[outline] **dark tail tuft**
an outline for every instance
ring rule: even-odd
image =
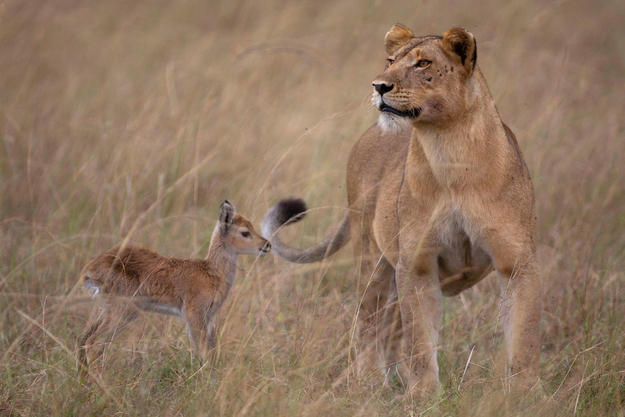
[[[304,216],[307,210],[306,204],[302,199],[296,198],[290,198],[282,200],[268,210],[261,225],[263,237],[271,242],[272,246],[272,253],[290,262],[303,263],[309,263],[318,261],[331,255],[341,248],[346,241],[349,240],[349,212],[345,211],[343,218],[334,232],[333,232],[322,241],[316,244],[306,248],[301,248],[291,247],[287,245],[281,240],[278,232],[281,227],[301,220]]]
[[[292,223],[297,222],[303,219],[307,210],[306,204],[304,200],[300,198],[288,198],[280,201],[276,206],[276,220],[281,226],[287,223]]]

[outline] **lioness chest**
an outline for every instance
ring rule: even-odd
[[[399,135],[393,142],[380,135],[374,141],[368,139],[373,127],[353,149],[351,159],[352,175],[348,182],[348,193],[350,197],[350,207],[357,207],[362,213],[357,231],[351,233],[361,233],[361,240],[375,247],[370,256],[385,257],[395,268],[401,256],[408,256],[418,250],[422,238],[430,240],[428,247],[436,247],[436,267],[444,295],[454,295],[478,282],[491,271],[491,260],[481,245],[478,228],[457,202],[439,185],[427,169],[419,169],[406,172],[406,164],[410,134]]]
[[[433,198],[426,195],[414,196],[400,190],[394,209],[395,215],[388,215],[389,210],[378,210],[373,218],[373,237],[381,253],[395,268],[401,257],[412,257],[425,246],[436,251],[434,255],[435,263],[432,267],[437,271],[443,295],[452,296],[474,285],[486,276],[492,269],[492,261],[480,241],[479,232],[463,210],[446,197]],[[386,191],[395,189],[397,185],[390,184],[379,188],[379,199],[384,199]]]

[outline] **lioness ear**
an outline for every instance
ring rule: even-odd
[[[235,207],[227,200],[225,200],[220,207],[219,225],[222,230],[226,231],[232,223],[234,215],[236,211]]]
[[[415,37],[412,31],[405,26],[398,23],[393,26],[387,33],[385,37],[385,48],[388,54],[390,55],[396,51],[399,48],[404,45],[408,42]]]
[[[454,27],[446,32],[443,36],[442,44],[444,48],[460,57],[462,65],[464,66],[468,74],[470,75],[475,66],[477,57],[476,42],[474,36],[463,28],[461,27]]]

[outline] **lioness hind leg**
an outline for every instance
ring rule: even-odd
[[[405,379],[401,374],[399,367],[399,357],[398,353],[400,348],[403,335],[401,321],[400,310],[398,304],[398,293],[394,273],[389,282],[388,297],[384,312],[383,320],[382,341],[382,345],[384,360],[385,385],[404,385]]]
[[[385,365],[384,350],[384,332],[381,327],[389,291],[389,285],[393,277],[393,268],[383,257],[375,264],[369,259],[363,255],[359,286],[359,307],[357,325],[358,344],[360,349],[358,365],[362,372],[364,367],[369,371]]]

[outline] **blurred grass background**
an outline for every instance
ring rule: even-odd
[[[413,415],[625,415],[624,300],[625,232],[625,3],[621,1],[393,1],[200,1],[55,0],[42,2],[0,1],[0,392],[0,415]],[[395,22],[403,22],[418,35],[439,34],[460,24],[477,36],[478,60],[503,118],[515,132],[534,180],[537,201],[539,256],[544,282],[541,368],[543,387],[539,394],[514,405],[503,394],[502,340],[496,279],[490,278],[458,297],[446,300],[439,356],[443,392],[423,405],[391,401],[398,392],[382,386],[380,373],[357,374],[350,355],[356,299],[349,246],[324,264],[297,266],[275,259],[245,259],[229,302],[221,314],[219,346],[212,362],[200,370],[180,321],[152,315],[115,339],[84,382],[76,378],[75,343],[95,305],[75,285],[78,273],[88,259],[126,239],[170,256],[204,257],[220,203],[227,198],[257,224],[267,208],[284,196],[303,196],[315,211],[284,238],[303,246],[319,240],[336,223],[346,205],[344,167],[351,146],[378,115],[368,104],[371,82],[384,66],[383,36]]]

